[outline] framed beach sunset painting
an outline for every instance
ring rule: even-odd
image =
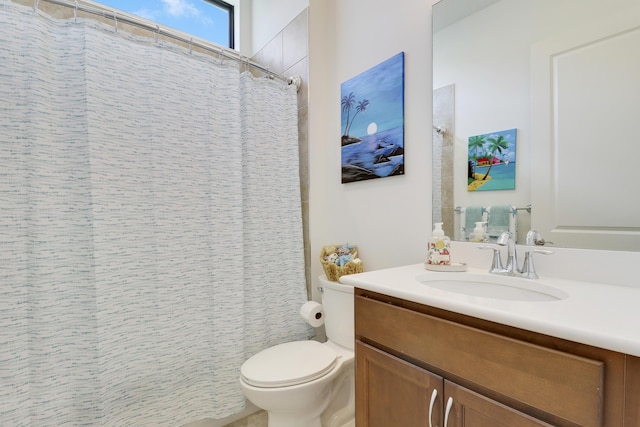
[[[402,52],[341,84],[341,149],[342,183],[347,183],[404,174],[404,53]]]
[[[511,129],[485,134],[468,137],[468,155],[467,188],[469,192],[477,191],[510,190],[515,189],[516,166],[516,145],[517,129]]]

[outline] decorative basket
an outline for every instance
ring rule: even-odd
[[[346,275],[360,273],[364,271],[363,263],[358,259],[357,246],[344,244],[346,245],[331,245],[323,246],[320,256],[320,260],[322,264],[327,279],[331,281],[338,281],[341,276]],[[341,266],[325,258],[337,253],[345,253],[351,255],[351,261],[347,262],[342,266]]]

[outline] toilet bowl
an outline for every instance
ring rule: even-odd
[[[322,305],[327,339],[324,343],[312,340],[291,342],[277,345],[262,351],[251,357],[242,365],[240,383],[245,396],[256,406],[267,411],[269,427],[342,427],[354,419],[354,342],[353,287],[336,282],[332,282],[321,276]]]

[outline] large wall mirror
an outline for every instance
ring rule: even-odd
[[[433,112],[433,210],[434,222],[444,222],[447,234],[457,240],[469,240],[474,219],[480,214],[486,223],[488,214],[508,208],[509,214],[502,219],[503,225],[517,229],[518,243],[522,243],[529,228],[539,230],[546,241],[560,247],[640,251],[640,2],[635,0],[443,0],[433,6]]]

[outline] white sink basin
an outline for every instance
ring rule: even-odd
[[[487,275],[468,273],[432,273],[416,278],[422,283],[433,289],[446,292],[490,299],[496,299],[520,301],[555,301],[568,298],[569,294],[559,289],[549,285],[539,279],[528,279],[509,276],[486,274]]]

